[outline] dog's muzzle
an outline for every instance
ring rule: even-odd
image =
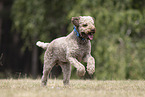
[[[91,30],[92,31],[88,32],[87,36],[88,34],[88,39],[91,40],[93,39],[93,36],[95,32],[95,29],[91,29]]]
[[[81,32],[81,36],[84,38],[91,40],[93,40],[93,36],[96,30],[97,29],[92,29],[90,30],[85,32]]]

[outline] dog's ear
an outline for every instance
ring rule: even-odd
[[[71,20],[73,24],[77,27],[79,26],[79,17],[72,17],[72,20]]]

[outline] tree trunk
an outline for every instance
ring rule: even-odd
[[[0,48],[2,44],[1,45],[2,41],[1,43],[2,39],[2,17],[0,17]],[[2,11],[3,7],[3,3],[4,2],[0,1],[0,13]]]
[[[38,49],[34,44],[32,51],[32,66],[31,73],[32,71],[32,76],[34,79],[37,78],[38,70]]]

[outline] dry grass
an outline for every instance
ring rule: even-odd
[[[29,79],[21,79],[17,80],[11,79],[7,79],[3,80],[0,80],[0,97],[145,97],[145,81],[135,81],[131,80],[125,81],[106,81],[88,80],[71,80],[70,85],[71,86],[65,87],[63,86],[62,81],[63,80],[49,80],[48,83],[47,87],[41,87],[40,84],[40,79],[35,80]]]

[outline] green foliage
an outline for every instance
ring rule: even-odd
[[[37,40],[45,41],[49,41],[57,37],[61,36],[62,32],[66,25],[67,21],[65,13],[69,10],[69,5],[66,3],[71,2],[72,2],[73,5],[73,1],[67,0],[63,2],[62,1],[54,0],[33,0],[26,1],[24,0],[15,0],[13,5],[12,8],[13,30],[14,29],[16,29],[16,33],[17,32],[21,34],[21,37],[24,41],[24,51],[28,46],[31,50],[31,45],[36,43]]]
[[[67,33],[62,33],[66,28],[68,33],[72,31],[72,25],[70,21],[72,17],[83,15],[92,15],[95,19],[96,29],[96,33],[93,41],[92,42],[92,54],[95,58],[96,62],[96,71],[94,75],[94,79],[145,79],[145,57],[144,59],[145,53],[145,15],[144,0],[137,2],[134,0],[90,0],[92,1],[84,0],[74,0],[76,1],[68,0],[28,0],[30,1],[22,0],[15,0],[12,11],[12,14],[14,23],[14,27],[18,33],[19,31],[22,37],[25,41],[25,47],[31,44],[35,44],[33,40],[39,39],[45,41],[49,41],[52,39],[66,34]],[[75,71],[74,67],[72,71]],[[72,76],[75,72],[72,72]]]
[[[83,1],[78,0],[77,3],[70,12],[68,16],[71,17],[77,15],[90,15],[95,17],[96,23],[96,32],[95,38],[92,42],[92,53],[96,60],[96,71],[94,77],[97,79],[145,79],[144,75],[145,61],[144,57],[145,55],[145,51],[143,50],[145,47],[144,42],[145,44],[144,34],[145,36],[145,14],[141,12],[144,10],[142,9],[133,9],[134,3],[132,0],[125,0],[121,1],[111,0],[103,0],[105,1],[99,0],[95,0],[88,2],[87,0],[83,0]],[[80,6],[81,4],[81,8],[79,8]]]
[[[27,47],[31,47],[31,45],[33,42],[34,44],[36,39],[39,35],[43,35],[39,33],[42,32],[43,32],[43,27],[44,17],[45,11],[43,5],[44,0],[38,1],[40,0],[31,0],[27,2],[24,0],[15,0],[12,10],[12,15],[14,23],[14,27],[18,33],[19,32],[21,35],[22,39],[24,39],[25,43],[24,41],[24,46]],[[42,37],[44,36],[39,36]]]
[[[97,35],[96,40],[97,42],[95,46],[96,46],[94,50],[95,54],[94,55],[96,58],[96,78],[101,79],[135,79],[133,78],[138,79],[143,78],[142,74],[144,74],[143,69],[141,65],[145,63],[140,62],[142,61],[142,57],[139,56],[139,51],[138,49],[142,48],[136,45],[141,43],[138,41],[144,41],[144,39],[139,39],[141,38],[136,36],[139,35],[144,27],[143,17],[140,12],[132,10],[129,10],[121,12],[107,12],[105,9],[105,12],[101,11],[96,18],[97,21],[96,22]],[[145,53],[143,52],[145,51],[141,50],[142,54]]]

